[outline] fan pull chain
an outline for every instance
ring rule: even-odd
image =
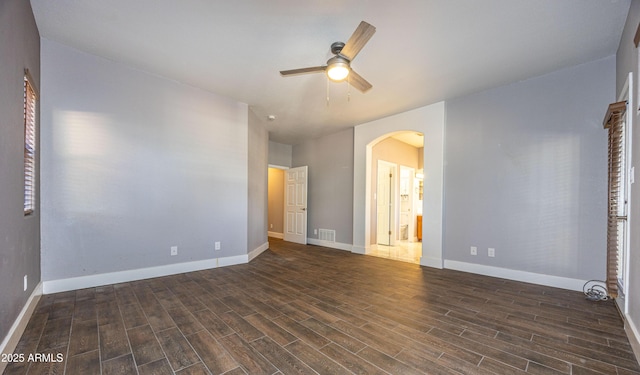
[[[347,77],[347,83],[348,87],[347,96],[347,102],[350,102],[350,96],[351,98],[350,91],[351,87],[350,82],[350,77]]]

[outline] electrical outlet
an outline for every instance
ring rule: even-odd
[[[270,229],[273,229],[273,224],[270,224]]]
[[[470,250],[470,254],[473,255],[477,255],[477,247],[475,246],[471,246]]]
[[[221,244],[218,240],[216,243],[215,241],[215,250],[221,250]]]
[[[317,235],[318,234],[318,230],[316,229],[314,229],[314,235]]]
[[[178,247],[176,246],[172,246],[171,249],[170,255],[172,256],[176,256],[178,253]]]
[[[488,248],[488,256],[491,257],[495,257],[495,248]]]
[[[27,291],[28,285],[28,276],[26,275],[24,275],[24,281],[23,290],[26,291]]]

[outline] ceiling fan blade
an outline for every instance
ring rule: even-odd
[[[326,66],[315,66],[317,67],[312,67],[296,69],[290,70],[280,71],[280,75],[284,76],[303,74],[310,73],[323,72],[326,70]]]
[[[372,88],[372,85],[366,80],[352,69],[348,77],[349,84],[360,91],[364,93],[368,91],[368,90]]]
[[[361,22],[344,46],[339,54],[341,55],[351,61],[352,61],[365,45],[373,35],[377,31],[375,27],[364,21]]]

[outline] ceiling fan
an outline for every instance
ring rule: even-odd
[[[348,79],[348,83],[363,93],[372,88],[372,85],[349,66],[351,62],[362,49],[376,31],[375,27],[362,20],[346,43],[338,42],[334,42],[331,46],[331,51],[335,56],[329,59],[326,65],[320,66],[297,69],[280,71],[281,76],[286,76],[310,73],[325,72],[330,80],[336,82],[340,82]]]

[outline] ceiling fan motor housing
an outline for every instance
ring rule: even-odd
[[[335,55],[339,54],[341,52],[345,45],[345,43],[341,42],[333,42],[331,46],[331,52]]]

